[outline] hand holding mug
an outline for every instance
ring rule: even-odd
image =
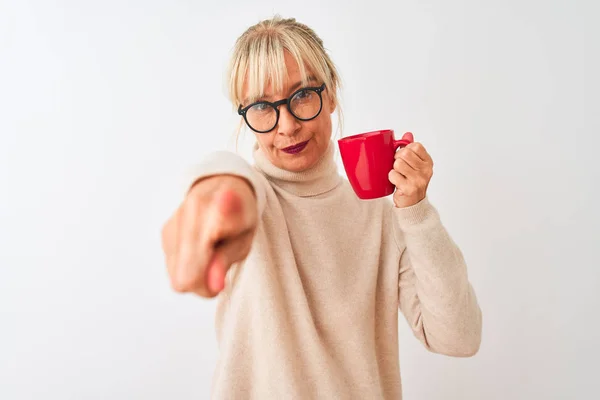
[[[396,152],[394,158],[393,170],[389,172],[388,179],[396,188],[393,198],[395,206],[399,208],[409,207],[423,200],[426,196],[426,192],[433,173],[433,163],[432,159],[422,144],[418,142],[413,142],[413,138],[411,133],[406,133],[402,139],[411,142],[407,145]]]
[[[354,135],[338,140],[344,168],[353,189],[359,198],[365,200],[374,199],[387,196],[394,193],[394,202],[397,207],[407,207],[415,204],[425,198],[427,188],[433,173],[433,161],[421,143],[414,143],[413,134],[407,131],[399,141],[395,139],[393,130],[387,129]]]

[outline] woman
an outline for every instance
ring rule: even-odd
[[[478,351],[481,335],[481,314],[461,252],[444,229],[436,210],[425,195],[434,164],[423,146],[415,142],[398,151],[389,179],[397,187],[392,202],[388,198],[366,201],[359,200],[346,180],[338,175],[334,157],[331,116],[337,106],[338,74],[315,31],[293,19],[273,18],[249,28],[236,43],[230,67],[230,95],[234,106],[256,137],[253,166],[231,152],[214,153],[194,169],[185,199],[163,230],[163,247],[173,288],[179,292],[192,292],[204,297],[219,296],[216,322],[220,353],[212,390],[214,398],[333,399],[397,399],[401,397],[398,346],[398,309],[404,315],[418,339],[431,351],[454,356],[471,356]]]

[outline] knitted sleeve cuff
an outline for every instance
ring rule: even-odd
[[[421,228],[431,224],[436,224],[440,223],[439,215],[434,206],[430,203],[428,198],[426,197],[416,204],[408,207],[400,208],[394,207],[394,213],[400,227],[403,231]]]
[[[252,167],[249,163],[240,156],[234,153],[227,151],[217,151],[210,154],[203,159],[201,163],[193,165],[184,173],[183,182],[183,188],[184,196],[186,195],[194,183],[201,179],[217,175],[231,175],[246,179],[253,189],[257,199],[258,210],[260,215],[264,209],[266,201],[266,195],[263,180],[258,171]]]

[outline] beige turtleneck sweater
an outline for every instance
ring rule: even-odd
[[[470,356],[477,352],[481,338],[482,315],[473,290],[468,280],[467,269],[461,252],[446,231],[435,208],[425,199],[414,206],[402,209],[395,208],[389,198],[365,201],[357,198],[347,181],[339,175],[334,160],[334,145],[331,141],[327,154],[309,171],[294,173],[280,169],[271,164],[259,149],[254,152],[255,166],[251,166],[239,156],[228,152],[214,153],[193,169],[188,183],[206,176],[224,173],[238,175],[249,180],[257,193],[260,221],[251,252],[245,262],[229,270],[225,290],[219,295],[216,323],[220,357],[214,376],[212,399],[401,399],[398,338],[398,309],[402,312],[417,338],[431,351],[454,356]]]

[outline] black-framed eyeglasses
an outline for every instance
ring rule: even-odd
[[[242,116],[249,128],[258,133],[266,133],[271,131],[277,126],[280,115],[279,106],[286,105],[289,112],[297,119],[303,121],[308,121],[317,117],[320,113],[322,109],[322,93],[325,89],[325,83],[318,87],[307,87],[299,89],[292,94],[289,98],[280,100],[275,102],[261,101],[253,103],[243,108],[240,104],[238,110],[238,114]]]

